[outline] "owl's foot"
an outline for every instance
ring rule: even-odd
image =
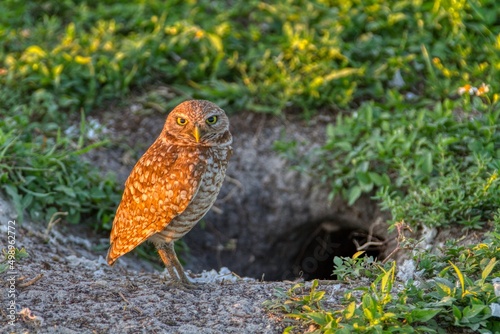
[[[184,282],[180,280],[174,280],[170,279],[172,280],[168,280],[165,284],[169,287],[185,291],[189,291],[198,290],[202,289],[202,287],[192,282]]]
[[[173,248],[173,242],[168,244],[162,244],[157,246],[158,252],[165,266],[168,271],[170,278],[168,284],[170,285],[176,286],[184,290],[189,289],[191,290],[199,288],[199,287],[189,280],[185,274],[183,269],[177,258],[177,257]]]

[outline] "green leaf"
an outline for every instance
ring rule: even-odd
[[[455,320],[454,324],[456,325],[459,324],[459,323],[462,318],[462,314],[460,310],[457,306],[453,305],[452,308],[453,313]]]
[[[107,140],[103,140],[86,146],[80,149],[71,152],[71,155],[76,156],[82,155],[96,148],[107,145],[111,141]]]
[[[29,207],[33,201],[33,197],[34,198],[31,194],[28,194],[22,198],[22,202],[21,204],[23,209],[25,209]]]
[[[342,258],[341,257],[335,256],[333,261],[336,266],[338,267],[343,266],[344,262]]]
[[[311,292],[314,292],[318,286],[319,285],[319,281],[316,279],[312,281],[311,288]]]
[[[311,301],[313,302],[317,302],[323,299],[324,295],[325,295],[325,291],[315,291],[311,296]]]
[[[8,142],[7,144],[3,143],[4,146],[1,152],[0,153],[0,161],[2,161],[2,160],[10,146],[14,145],[14,144],[19,137],[20,135],[15,136],[11,137],[11,136],[13,133],[13,131],[12,131],[8,133],[7,138]]]
[[[34,197],[40,198],[44,198],[48,197],[53,193],[51,192],[36,192],[29,189],[23,186],[20,186],[19,189],[20,189],[24,192],[33,196]]]
[[[29,257],[29,255],[25,248],[23,246],[23,248],[15,250],[15,256],[17,260]]]
[[[333,124],[329,123],[328,123],[326,127],[326,133],[327,137],[331,138],[335,137],[335,131],[336,127]],[[348,144],[350,143],[345,143]],[[338,146],[338,143],[337,144]]]
[[[357,186],[353,186],[350,190],[349,188],[347,199],[348,199],[348,205],[351,206],[358,200],[361,195],[362,192],[361,187]]]
[[[368,161],[364,161],[360,163],[357,168],[356,167],[357,172],[367,173],[369,169],[370,165],[370,162]]]
[[[373,319],[373,315],[372,310],[376,309],[376,302],[372,296],[368,294],[364,294],[362,298],[363,313],[364,312],[368,310],[370,313],[371,318],[369,319]]]
[[[359,182],[361,184],[365,185],[372,184],[370,176],[367,172],[356,172],[356,178]]]
[[[389,179],[387,176],[388,175],[381,176],[380,174],[373,172],[369,172],[368,174],[372,182],[376,184],[376,185],[380,187],[382,186],[386,186],[390,184]]]
[[[55,187],[54,190],[63,192],[64,193],[70,197],[75,198],[76,196],[76,194],[73,189],[63,185],[59,185]]]
[[[486,310],[489,310],[489,306],[483,305],[471,305],[473,306],[468,306],[464,308],[462,312],[463,316],[463,320],[467,319],[471,322],[477,322],[471,319],[474,318],[480,313]]]
[[[326,326],[329,322],[328,318],[324,313],[320,312],[309,312],[311,313],[307,313],[307,317],[309,318],[321,326]]]
[[[93,199],[102,199],[106,198],[106,195],[102,189],[95,187],[91,189],[90,193],[90,197]]]
[[[339,329],[336,329],[334,333],[337,334],[350,334],[352,333],[350,329],[348,328],[343,328]]]
[[[428,321],[438,314],[441,310],[439,309],[432,309],[426,308],[428,309],[416,309],[412,310],[410,314],[411,318],[414,322],[426,322]]]
[[[445,138],[441,138],[441,140],[439,142],[440,145],[444,146],[448,146],[455,143],[459,142],[459,139],[455,137],[443,137]]]
[[[432,153],[428,151],[426,151],[420,158],[419,162],[420,168],[420,169],[424,174],[428,175],[432,173],[433,167],[433,160]]]
[[[348,152],[352,150],[352,145],[348,142],[338,142],[336,143],[335,144],[335,149],[341,150],[345,152]]]

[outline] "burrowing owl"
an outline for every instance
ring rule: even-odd
[[[232,136],[229,130],[229,121],[224,111],[216,105],[208,101],[200,100],[193,100],[180,103],[168,116],[161,134],[136,164],[126,182],[121,202],[117,210],[110,237],[110,246],[106,260],[111,265],[121,256],[129,252],[147,239],[153,242],[172,279],[189,283],[174,251],[173,242],[184,236],[204,216],[214,203],[221,187],[232,150]],[[173,268],[177,270],[177,277]]]

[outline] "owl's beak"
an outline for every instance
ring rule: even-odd
[[[201,135],[200,130],[198,126],[195,126],[193,131],[193,135],[197,143],[199,143]]]

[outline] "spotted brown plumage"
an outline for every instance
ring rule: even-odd
[[[182,282],[189,283],[173,249],[173,242],[188,233],[192,228],[207,212],[215,202],[224,178],[228,161],[232,152],[232,136],[229,130],[229,121],[224,111],[213,103],[202,100],[191,100],[180,104],[168,115],[163,130],[157,139],[139,160],[132,170],[125,184],[124,192],[113,222],[107,261],[111,265],[121,256],[129,252],[146,240],[153,241],[172,279],[177,279],[174,269]]]

